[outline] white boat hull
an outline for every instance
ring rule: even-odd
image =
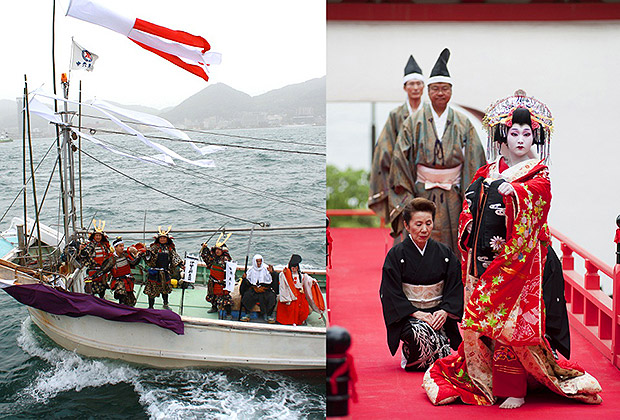
[[[33,322],[56,343],[66,349],[88,357],[120,359],[129,362],[163,368],[205,367],[214,368],[250,368],[274,371],[324,370],[326,362],[325,346],[326,328],[302,327],[214,320],[198,318],[182,317],[185,325],[185,335],[180,335],[155,325],[144,323],[111,321],[93,316],[73,317],[52,314],[28,307]]]

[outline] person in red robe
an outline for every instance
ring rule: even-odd
[[[279,283],[279,293],[276,314],[276,321],[281,324],[290,325],[301,325],[305,322],[312,310],[321,312],[313,300],[312,293],[312,287],[317,281],[306,273],[301,272],[299,264],[303,261],[300,255],[293,254],[288,264],[280,274]]]
[[[552,115],[544,104],[518,90],[515,95],[496,102],[490,106],[483,122],[489,134],[490,152],[501,152],[501,156],[479,169],[466,193],[459,224],[459,239],[465,295],[465,308],[462,321],[463,341],[457,353],[436,361],[425,373],[423,387],[432,403],[437,405],[449,403],[459,398],[466,404],[491,405],[499,398],[506,398],[500,408],[517,408],[524,404],[529,376],[558,394],[587,403],[597,404],[602,402],[599,382],[575,363],[556,359],[545,336],[545,310],[542,294],[542,279],[550,236],[547,220],[551,198],[549,172],[545,163],[552,126]],[[532,158],[531,147],[537,145],[543,160]]]

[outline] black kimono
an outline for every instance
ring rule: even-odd
[[[383,266],[380,293],[387,333],[387,342],[393,356],[398,348],[399,341],[403,340],[403,356],[406,362],[402,366],[407,370],[414,370],[424,369],[438,359],[450,355],[450,347],[457,349],[462,340],[457,323],[461,319],[463,311],[463,287],[459,260],[447,246],[429,238],[423,256],[409,236],[403,242],[396,245],[388,252]],[[402,285],[419,285],[428,286],[437,285],[443,281],[443,289],[436,304],[415,306],[405,293]],[[449,314],[443,327],[436,331],[423,321],[416,319],[411,316],[415,311],[434,312],[442,309]]]

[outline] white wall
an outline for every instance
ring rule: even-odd
[[[620,102],[620,46],[620,22],[574,22],[558,23],[418,22],[362,23],[329,21],[327,27],[328,60],[327,95],[328,102],[400,102],[404,100],[402,88],[402,73],[409,54],[413,54],[427,76],[441,50],[447,46],[452,53],[448,66],[454,82],[452,102],[484,110],[493,101],[510,95],[519,88],[545,102],[555,117],[555,127],[551,149],[551,173],[554,198],[550,218],[551,224],[610,265],[615,262],[613,238],[616,218],[620,212]],[[338,121],[345,112],[341,108],[336,116],[328,107],[328,162],[340,159],[331,152],[337,150],[343,155],[345,137],[338,137]],[[378,133],[382,127],[383,119],[378,120]]]

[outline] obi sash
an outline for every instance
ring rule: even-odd
[[[416,165],[417,181],[425,184],[425,189],[427,190],[435,188],[440,188],[449,191],[453,185],[460,185],[462,164],[459,164],[457,167],[441,169],[436,168],[432,168],[422,165]]]
[[[441,303],[443,295],[444,280],[432,285],[414,285],[406,283],[402,284],[403,291],[410,302],[417,308],[424,309],[435,307]]]

